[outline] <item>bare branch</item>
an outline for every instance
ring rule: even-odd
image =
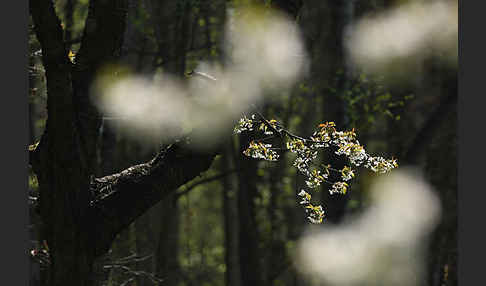
[[[231,174],[236,172],[238,170],[232,170],[219,174],[205,178],[193,183],[189,186],[183,186],[181,191],[176,194],[176,200],[180,198],[181,196],[185,195],[195,188],[196,187],[200,185],[214,181],[225,177]]]
[[[145,271],[139,270],[133,270],[129,267],[122,265],[106,265],[102,267],[105,269],[118,269],[122,270],[128,274],[133,276],[138,277],[144,276],[149,278],[152,282],[156,283],[160,283],[163,282],[163,279],[157,277],[153,274]],[[133,281],[134,277],[130,278],[128,282],[129,282]],[[121,285],[126,285],[126,281]]]
[[[49,0],[29,0],[30,11],[34,24],[36,36],[41,45],[42,55],[42,60],[44,67],[47,81],[48,111],[48,127],[42,137],[49,133],[50,142],[64,142],[55,147],[60,154],[71,153],[69,143],[74,142],[72,109],[74,109],[72,96],[73,92],[71,82],[71,65],[63,39],[63,33],[60,21],[53,6],[53,2]]]
[[[135,280],[136,279],[132,277],[128,279],[121,284],[120,285],[120,286],[124,286],[129,285],[127,284]]]
[[[66,49],[63,40],[63,33],[60,20],[56,14],[52,1],[48,0],[30,0],[29,3],[30,11],[33,21],[36,35],[41,45],[42,55],[44,66],[46,70],[57,70],[61,69],[64,70],[69,62]]]
[[[144,256],[138,256],[135,254],[115,260],[110,262],[107,264],[114,265],[122,265],[139,262],[144,261],[154,256],[151,254]]]

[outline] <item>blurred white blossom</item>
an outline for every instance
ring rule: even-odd
[[[330,285],[404,285],[408,286],[419,285],[424,264],[424,252],[426,239],[437,223],[440,216],[440,204],[438,199],[431,188],[416,171],[402,168],[389,174],[378,177],[371,187],[371,203],[364,213],[356,217],[347,218],[344,223],[337,226],[326,224],[317,231],[308,233],[299,241],[296,264],[300,271]]]
[[[105,115],[124,117],[118,124],[126,133],[137,139],[175,138],[191,132],[191,139],[200,146],[208,146],[218,141],[221,133],[227,134],[227,130],[242,113],[261,101],[266,90],[278,88],[288,88],[297,80],[303,69],[307,60],[299,31],[296,25],[284,16],[267,9],[253,7],[230,10],[225,35],[225,53],[227,60],[224,68],[206,63],[201,63],[191,77],[186,81],[177,80],[166,74],[162,74],[159,80],[152,82],[144,78],[129,76],[122,80],[109,84],[104,83],[97,86],[102,95],[98,99],[99,106]],[[241,131],[253,127],[243,122]]]
[[[403,80],[420,71],[423,60],[431,56],[437,57],[448,62],[453,66],[457,66],[458,44],[458,1],[441,0],[431,1],[410,1],[406,4],[397,5],[380,13],[360,19],[348,28],[345,44],[347,48],[349,58],[353,64],[367,71],[378,72],[385,72],[388,79],[397,76]]]

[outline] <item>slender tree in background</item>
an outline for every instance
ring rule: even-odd
[[[224,178],[223,183],[223,203],[224,217],[225,239],[225,260],[226,266],[225,279],[226,285],[232,285],[237,286],[241,285],[240,260],[239,235],[238,203],[237,199],[238,189],[238,178],[234,173]],[[222,171],[226,171],[235,169],[235,145],[233,140],[229,140],[226,144],[223,155],[224,157],[224,161]]]

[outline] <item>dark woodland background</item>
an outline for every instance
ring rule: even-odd
[[[97,285],[232,285],[311,285],[296,270],[291,256],[296,242],[308,224],[295,196],[304,183],[287,156],[274,163],[249,159],[241,154],[248,141],[248,135],[232,136],[228,134],[224,149],[213,160],[210,168],[200,176],[178,188],[152,207],[117,235],[108,252],[97,258],[94,264],[95,281]],[[386,75],[372,75],[347,69],[342,41],[345,25],[367,14],[380,12],[408,1],[390,0],[345,0],[341,1],[279,0],[263,2],[286,13],[297,22],[303,33],[311,64],[309,75],[300,81],[284,99],[266,104],[261,111],[269,118],[277,118],[297,134],[308,136],[320,122],[335,121],[339,129],[356,129],[360,140],[371,153],[397,158],[400,165],[415,165],[420,167],[440,198],[443,211],[440,223],[431,237],[427,254],[426,281],[421,285],[448,286],[457,284],[457,71],[435,57],[427,57],[420,63],[423,74],[410,76],[411,80],[390,84],[385,81]],[[222,39],[227,7],[236,1],[214,0],[128,0],[128,16],[119,60],[137,73],[156,79],[161,71],[172,73],[182,79],[202,61],[217,62],[222,60]],[[100,177],[114,173],[153,158],[160,146],[148,147],[132,141],[105,124],[97,144],[95,176]],[[47,86],[40,44],[31,18],[29,25],[29,115],[30,145],[39,142],[47,123]],[[63,28],[63,38],[68,51],[79,52],[89,0],[54,0],[54,6]],[[363,173],[355,180],[346,196],[331,196],[323,190],[321,199],[327,207],[327,222],[338,223],[346,214],[359,213],[367,206],[360,191],[369,184],[371,174]],[[31,250],[46,249],[42,218],[38,207],[39,185],[33,170],[29,173],[30,232]],[[46,285],[42,273],[49,268],[49,258],[38,255],[31,258],[30,285]]]

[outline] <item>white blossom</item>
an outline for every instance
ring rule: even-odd
[[[329,190],[330,194],[338,193],[343,194],[345,194],[347,191],[348,184],[344,182],[337,182],[333,184],[331,189]]]

